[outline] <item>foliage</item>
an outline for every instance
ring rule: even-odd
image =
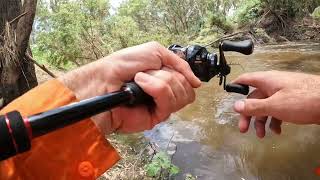
[[[173,176],[179,173],[180,169],[178,167],[171,163],[171,161],[168,155],[164,152],[158,152],[153,158],[151,162],[145,166],[146,172],[147,172],[147,176],[152,177],[165,177],[166,175]]]
[[[300,18],[305,16],[311,13],[316,7],[320,5],[320,0],[306,0],[304,1],[298,0],[247,0],[242,0],[232,19],[233,21],[237,23],[241,26],[254,23],[262,17],[263,15],[268,13],[275,16],[277,19],[281,19],[281,21],[289,21],[293,18]]]
[[[247,1],[243,1],[242,6],[241,4],[235,13],[233,19],[233,21],[238,23],[240,26],[254,21],[261,15],[262,5],[261,1],[259,0],[245,0]]]
[[[228,21],[227,20],[226,16],[221,13],[217,12],[219,13],[208,13],[207,18],[206,24],[207,26],[205,27],[220,29],[224,31],[225,32],[231,32],[232,30],[232,26],[230,22]]]
[[[85,64],[105,56],[117,50],[150,41],[158,41],[165,46],[175,43],[185,45],[191,43],[206,44],[222,36],[227,33],[231,33],[237,24],[244,25],[256,22],[266,11],[271,11],[286,20],[287,17],[299,17],[311,13],[316,7],[320,5],[320,0],[308,0],[304,1],[296,0],[189,0],[124,0],[119,8],[112,12],[109,0],[81,0],[77,1],[71,0],[39,0],[38,9],[32,40],[32,47],[36,59],[45,59],[50,64],[58,67],[71,68]]]
[[[313,17],[319,19],[320,19],[320,6],[316,8],[312,14]]]
[[[105,27],[103,23],[108,13],[109,9],[107,0],[81,0],[80,2],[70,1],[64,1],[60,0],[55,4],[50,4],[46,1],[40,1],[38,11],[35,28],[35,43],[32,47],[42,53],[42,57],[45,57],[52,64],[56,66],[64,66],[71,62],[76,65],[79,66],[84,63],[101,57],[105,54],[100,48],[103,43],[100,37],[105,31]]]
[[[46,59],[48,63],[58,67],[75,67],[98,59],[120,49],[150,41],[158,41],[163,45],[167,46],[173,43],[186,44],[191,41],[205,42],[232,30],[231,24],[227,22],[226,17],[230,9],[235,8],[239,0],[134,0],[126,0],[121,5],[113,14],[110,14],[110,5],[109,0],[81,0],[77,1],[69,0],[40,0],[38,4],[38,9],[33,36],[32,46],[36,59]]]
[[[290,18],[298,17],[301,16],[305,16],[305,14],[307,14],[312,13],[313,9],[320,5],[320,0],[302,0],[304,1],[298,0],[261,0],[262,3],[267,7],[274,12],[278,13],[280,15],[284,15]]]

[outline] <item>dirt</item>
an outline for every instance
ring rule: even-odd
[[[36,72],[37,80],[38,78],[38,83],[40,84],[48,80],[53,79],[53,78],[37,66],[35,68]],[[65,75],[65,72],[61,70],[58,70],[53,68],[47,67],[52,73],[58,77],[63,75],[64,73]]]
[[[320,40],[320,20],[309,16],[303,18],[295,19],[289,19],[282,22],[281,22],[273,16],[269,16],[262,20],[258,26],[256,27],[265,31],[267,35],[267,36],[271,37],[269,39],[265,39],[265,35],[261,36],[257,35],[257,38],[262,40],[267,43],[271,42],[272,43],[286,42],[291,41],[295,42],[298,41],[319,42]]]

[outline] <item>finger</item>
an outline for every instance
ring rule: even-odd
[[[258,124],[256,126],[255,124],[257,136],[262,138],[263,137],[265,136],[265,123],[267,122],[268,116],[257,116],[255,119],[255,121],[261,121],[259,122],[254,122]],[[248,99],[261,99],[266,98],[266,95],[259,90],[260,89],[255,89],[255,90],[251,92],[248,96]]]
[[[133,108],[123,107],[116,108],[112,110],[112,117],[111,126],[114,131],[120,133],[129,133],[140,132],[146,130],[152,129],[157,123],[153,123],[152,119],[150,117],[150,111],[147,111],[145,106],[143,105],[138,105]],[[128,121],[128,112],[130,114],[130,118]]]
[[[186,78],[192,86],[192,87],[196,88],[200,87],[201,83],[201,81],[195,76],[190,67],[188,63],[184,60],[179,57],[172,52],[163,47],[159,49],[161,54],[159,57],[161,57],[162,63],[165,66],[169,66],[176,70],[185,76]]]
[[[242,133],[246,133],[248,130],[250,125],[251,117],[249,116],[245,116],[240,114],[240,119],[238,124],[240,132]]]
[[[194,102],[196,97],[195,91],[194,89],[186,79],[186,78],[179,73],[178,74],[177,76],[179,80],[183,86],[187,94],[187,99],[186,103],[188,104]]]
[[[153,97],[156,104],[155,115],[156,116],[153,123],[157,123],[166,119],[170,114],[176,106],[176,99],[173,92],[168,84],[162,80],[158,78],[142,72],[140,72],[136,74],[135,78],[135,82],[148,94]]]
[[[249,99],[237,101],[234,105],[234,110],[239,113],[248,116],[268,116],[270,104],[268,97],[267,99]]]
[[[282,121],[277,119],[273,117],[272,117],[269,127],[273,132],[280,135],[281,133],[281,129]]]
[[[188,103],[188,96],[186,91],[184,87],[178,78],[179,74],[179,73],[171,69],[167,68],[162,68],[162,70],[154,71],[155,70],[149,71],[146,72],[146,73],[151,75],[162,80],[167,84],[169,85],[175,97],[176,101],[176,105],[172,111],[177,111],[182,108],[182,107]]]
[[[268,72],[255,72],[251,73],[246,73],[241,75],[231,83],[236,83],[243,84],[258,88],[264,87],[265,83],[265,82],[266,77],[268,77]]]
[[[238,126],[239,126],[239,129],[241,133],[246,133],[248,130],[250,125],[251,117],[252,116],[246,116],[242,114],[240,114],[240,118]],[[264,95],[257,89],[255,89],[255,90],[251,92],[248,96],[248,98],[254,98],[259,99],[264,97]]]
[[[171,73],[174,78],[178,81],[180,87],[184,93],[182,94],[178,94],[179,96],[177,97],[182,98],[183,101],[180,102],[183,104],[184,107],[186,104],[192,103],[195,99],[195,92],[193,88],[184,76],[180,73],[169,68],[164,67],[163,70],[164,70]],[[184,95],[186,96],[181,96]]]
[[[260,138],[266,137],[265,136],[265,127],[267,120],[266,118],[256,118],[254,123],[256,131],[256,135]]]

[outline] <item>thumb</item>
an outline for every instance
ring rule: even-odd
[[[239,113],[248,116],[268,116],[269,112],[268,110],[270,106],[270,103],[267,102],[267,99],[247,99],[245,100],[237,101],[234,105],[234,110]]]

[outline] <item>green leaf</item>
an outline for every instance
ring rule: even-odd
[[[169,169],[171,165],[171,162],[168,155],[164,152],[161,152],[157,153],[154,157],[154,161],[160,164],[161,167],[165,169]]]
[[[180,170],[177,166],[173,165],[171,165],[170,171],[170,175],[175,175],[179,173],[180,171]]]
[[[161,166],[157,163],[155,162],[153,162],[145,166],[145,171],[146,169],[147,176],[151,177],[155,177],[158,176],[161,170]]]

